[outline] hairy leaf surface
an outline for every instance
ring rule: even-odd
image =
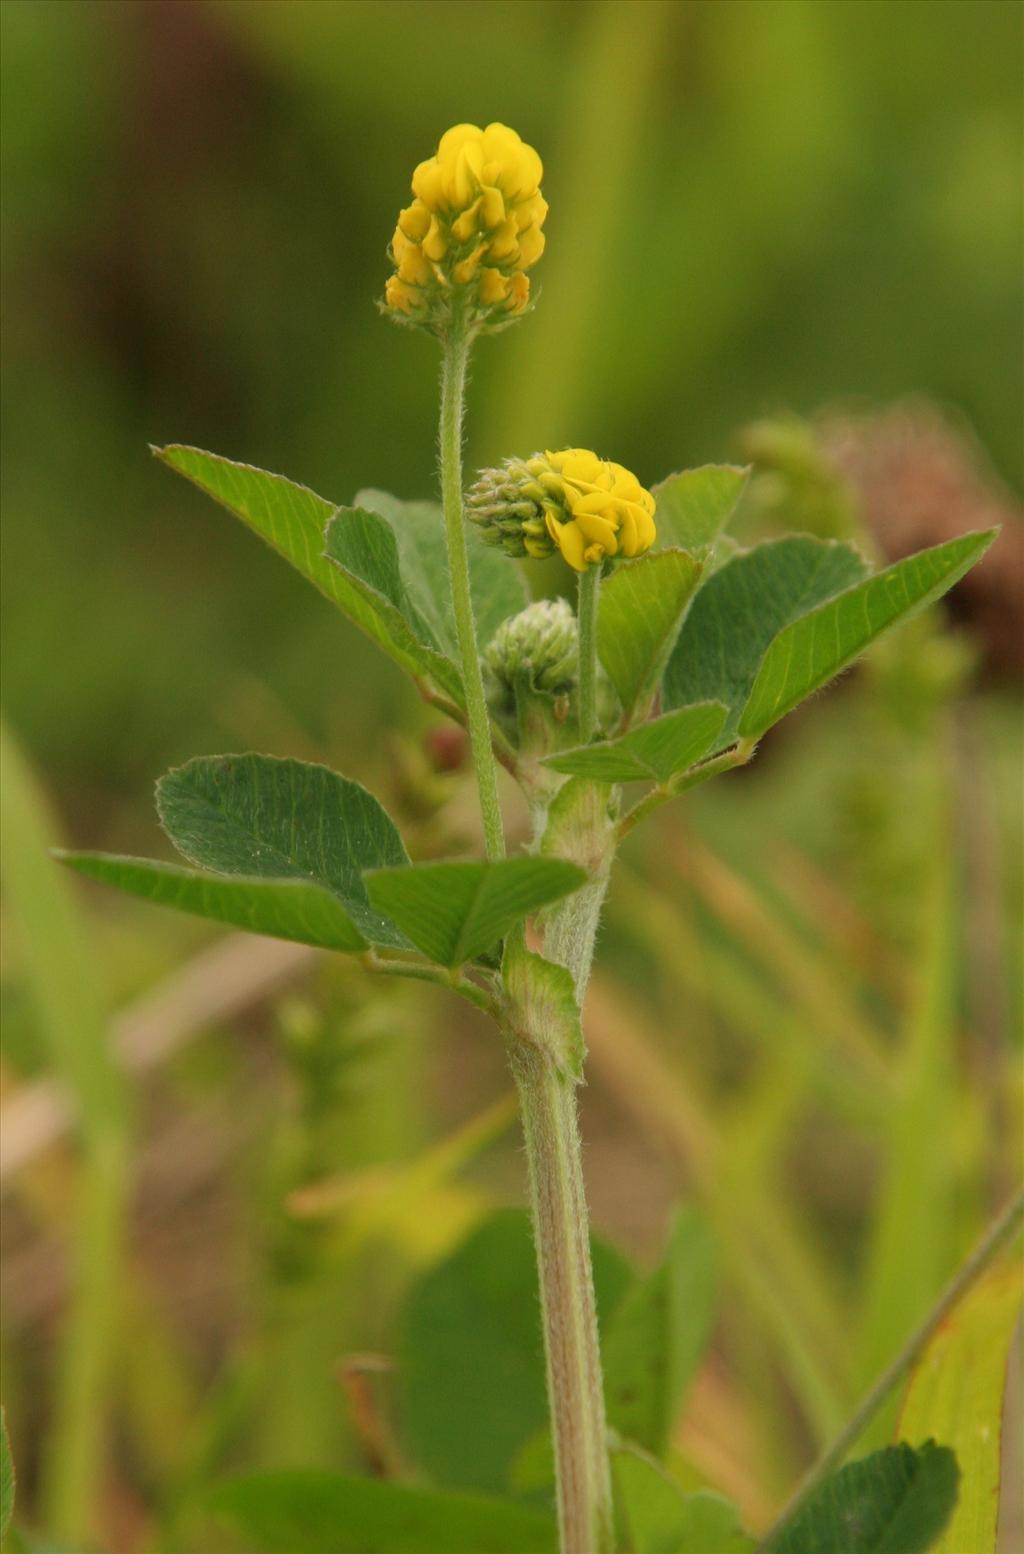
[[[769,645],[738,727],[741,735],[756,738],[851,663],[868,645],[890,627],[940,598],[974,565],[995,538],[996,530],[968,534],[910,557],[847,590],[787,625]]]
[[[440,965],[454,968],[491,950],[508,929],[539,908],[574,891],[585,882],[586,875],[573,864],[554,859],[524,857],[492,862],[475,861],[430,863],[412,867],[375,870],[364,875],[369,898],[378,911],[394,921],[423,953]]]
[[[403,502],[388,493],[372,489],[359,492],[353,505],[371,510],[387,520],[395,534],[405,586],[413,605],[431,626],[442,649],[455,661],[459,660],[450,590],[444,521],[441,507],[436,502]],[[470,525],[467,536],[470,588],[480,645],[485,647],[501,623],[524,608],[529,600],[521,569],[499,550],[485,545]]]
[[[682,549],[658,550],[618,566],[603,583],[598,601],[597,652],[627,714],[644,710],[655,693],[682,622],[701,575],[701,563]]]
[[[698,554],[710,547],[731,519],[749,478],[749,468],[727,465],[706,465],[670,476],[651,489],[656,501],[655,517],[659,547],[678,546]]]
[[[929,1441],[916,1450],[905,1444],[893,1446],[847,1465],[820,1484],[782,1535],[769,1545],[770,1554],[926,1554],[948,1522],[956,1502],[959,1474],[955,1455],[947,1448]]]
[[[263,879],[240,876],[228,877],[157,861],[108,854],[58,852],[54,855],[83,875],[149,901],[255,933],[338,951],[361,951],[369,944],[337,897],[321,886],[298,879]]]
[[[867,570],[863,558],[849,546],[800,535],[769,541],[741,552],[709,577],[693,602],[666,669],[663,684],[664,709],[715,699],[730,709],[717,744],[726,745],[735,737],[739,721],[768,645],[786,624],[862,578]]]
[[[250,754],[196,759],[166,775],[157,786],[157,806],[164,829],[187,861],[218,874],[256,877],[275,881],[294,879],[320,886],[334,894],[361,935],[373,944],[407,947],[407,940],[387,917],[370,906],[362,876],[365,869],[407,863],[407,854],[397,830],[377,800],[361,786],[319,765]]]
[[[245,523],[277,551],[401,667],[415,676],[428,677],[461,705],[463,689],[456,665],[428,638],[423,639],[415,626],[380,586],[378,573],[371,566],[368,571],[350,570],[342,563],[334,564],[324,556],[326,529],[339,508],[306,488],[279,476],[196,449],[178,445],[153,450],[165,464],[182,474]]]
[[[727,716],[727,709],[719,702],[706,702],[678,709],[640,726],[617,739],[569,750],[547,758],[543,764],[557,771],[608,782],[621,782],[645,780],[663,783],[687,769],[707,753],[714,744]]]

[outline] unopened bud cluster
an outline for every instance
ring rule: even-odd
[[[501,625],[483,653],[484,666],[495,690],[513,690],[524,677],[532,690],[553,695],[565,694],[573,687],[578,671],[578,647],[576,619],[568,601],[560,599],[537,601]]]
[[[654,498],[628,469],[582,448],[536,454],[527,460],[509,459],[499,469],[484,470],[467,495],[468,515],[479,527],[486,542],[501,546],[509,555],[542,559],[558,549],[572,568],[580,573],[615,556],[634,557],[650,549],[656,538]]]
[[[435,155],[417,166],[412,179],[413,202],[400,213],[389,251],[396,270],[385,286],[385,305],[405,322],[440,331],[447,327],[456,301],[464,303],[474,323],[495,326],[522,312],[529,302],[530,284],[526,273],[542,254],[545,241],[542,229],[548,207],[539,189],[543,170],[539,156],[514,130],[494,122],[482,130],[474,124],[457,124],[442,137]]]

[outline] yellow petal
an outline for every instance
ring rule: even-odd
[[[484,187],[482,195],[482,214],[484,225],[490,229],[498,228],[505,220],[505,204],[500,190],[496,187]]]
[[[455,221],[452,225],[452,233],[458,243],[465,242],[471,239],[476,233],[478,225],[478,216],[482,202],[481,198],[477,198]]]
[[[447,243],[436,216],[431,219],[430,227],[427,234],[422,243],[422,249],[427,258],[435,261],[439,261],[444,258],[447,251]]]
[[[385,289],[385,300],[388,305],[404,313],[409,313],[414,305],[415,298],[413,292],[397,276],[393,276],[388,279]]]
[[[398,266],[398,276],[403,281],[416,286],[423,286],[429,281],[431,274],[431,269],[421,249],[416,245],[410,243]]]
[[[577,507],[574,513],[574,520],[585,540],[591,544],[599,544],[608,555],[615,555],[619,547],[616,533],[617,525],[605,516],[590,512],[581,513]]]
[[[430,224],[430,212],[422,202],[418,200],[401,211],[398,220],[399,227],[406,236],[415,241],[419,241],[425,236]]]
[[[526,276],[518,272],[511,277],[509,295],[506,307],[508,311],[516,313],[521,312],[528,303],[530,291],[530,282]]]
[[[438,146],[437,157],[439,161],[453,160],[461,148],[468,142],[475,141],[479,143],[483,137],[483,133],[479,127],[470,123],[461,123],[449,129],[441,138]]]
[[[508,294],[509,282],[496,268],[483,268],[480,273],[479,295],[482,302],[486,305],[491,305],[505,301]]]
[[[545,245],[545,236],[538,226],[529,227],[522,235],[519,246],[520,250],[519,261],[523,268],[528,268],[538,261],[543,253]]]
[[[490,248],[491,255],[496,262],[508,259],[514,256],[517,252],[519,244],[514,219],[505,221],[491,239]]]
[[[418,165],[413,174],[412,183],[412,191],[429,211],[437,210],[443,198],[443,189],[441,171],[436,158],[431,158]]]
[[[548,529],[568,564],[576,571],[582,571],[586,569],[584,537],[574,522],[559,524],[548,516]]]

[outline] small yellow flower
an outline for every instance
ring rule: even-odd
[[[656,538],[654,498],[629,470],[586,449],[567,449],[535,455],[527,460],[508,460],[500,470],[484,471],[467,496],[468,515],[481,526],[485,540],[502,546],[509,554],[541,559],[557,549],[578,573],[616,556],[635,557],[650,549]]]
[[[435,155],[417,166],[412,179],[413,202],[401,211],[389,250],[396,272],[385,287],[385,305],[410,322],[438,330],[446,327],[455,299],[468,300],[471,320],[478,325],[494,325],[525,310],[531,290],[526,272],[542,257],[545,241],[542,228],[548,208],[539,188],[543,171],[539,155],[508,127],[494,122],[483,129],[471,124],[458,124],[443,135]]]

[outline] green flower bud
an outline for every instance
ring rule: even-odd
[[[498,715],[513,710],[518,690],[551,698],[568,697],[576,682],[578,671],[578,648],[576,619],[568,601],[560,599],[537,601],[501,625],[483,653],[484,673],[492,707]]]

